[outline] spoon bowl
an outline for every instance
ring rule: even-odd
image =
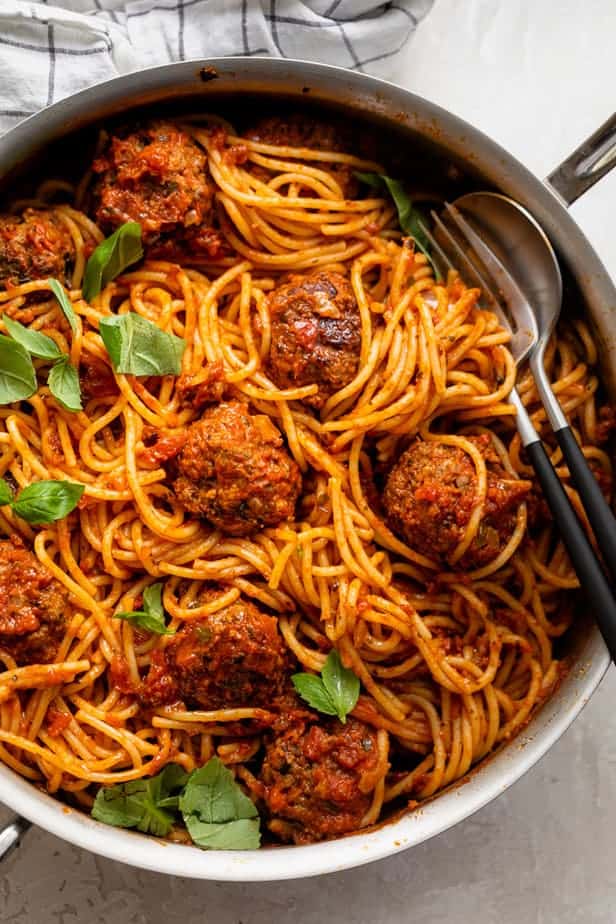
[[[535,315],[537,326],[538,338],[531,355],[531,366],[542,365],[545,348],[559,318],[562,300],[562,278],[557,258],[551,243],[544,231],[534,218],[522,205],[502,194],[488,191],[481,191],[467,194],[457,199],[454,205],[509,271],[523,292]]]

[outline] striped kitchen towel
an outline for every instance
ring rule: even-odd
[[[0,133],[24,117],[73,92],[119,74],[170,61],[229,55],[267,55],[312,60],[386,76],[422,17],[428,12],[434,0],[398,0],[381,4],[372,0],[58,0],[47,3],[22,0],[0,0]]]

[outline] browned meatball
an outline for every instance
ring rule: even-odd
[[[412,443],[389,474],[383,497],[389,525],[407,541],[411,548],[444,566],[451,565],[450,558],[463,537],[476,503],[476,472],[470,456],[458,447],[436,442],[424,442],[418,439]],[[488,434],[469,438],[480,450],[486,461],[488,469],[488,483],[484,514],[477,533],[468,550],[453,567],[462,569],[479,568],[495,558],[511,536],[515,525],[517,507],[528,495],[532,483],[514,478],[501,467]]]
[[[55,277],[65,284],[68,280],[69,269],[75,253],[73,241],[67,229],[53,212],[40,209],[27,209],[20,215],[0,215],[0,285],[4,286],[21,284],[32,280]]]
[[[252,706],[270,707],[283,689],[286,671],[285,645],[277,629],[277,619],[262,612],[251,602],[239,600],[205,618],[186,623],[166,645],[153,652],[150,670],[144,682],[141,698],[147,705],[156,706],[180,699],[190,706],[212,709]]]
[[[207,171],[207,156],[188,134],[170,122],[154,122],[136,132],[123,136],[115,135],[110,138],[104,151],[93,163],[93,171],[100,176],[95,185],[96,221],[108,232],[130,220],[141,223],[143,241],[149,256],[168,259],[197,258],[216,258],[222,254],[223,241],[218,231],[213,228],[213,204],[215,187]]]
[[[235,400],[207,410],[201,419],[188,428],[185,443],[176,460],[177,473],[173,486],[177,500],[187,510],[206,518],[223,531],[231,535],[244,536],[266,526],[274,526],[294,516],[295,505],[301,489],[300,470],[283,446],[281,434],[266,415],[251,415],[245,405]]]
[[[319,271],[306,275],[292,275],[288,282],[272,291],[268,301],[272,324],[270,358],[271,378],[281,388],[293,388],[314,384],[318,384],[318,393],[303,400],[315,408],[321,408],[330,396],[352,381],[358,370],[361,341],[359,310],[351,285],[345,277],[336,272]]]
[[[371,794],[362,791],[362,778],[375,769],[378,761],[376,734],[370,727],[356,719],[347,719],[345,725],[334,719],[319,722],[295,718],[292,722],[281,721],[282,730],[266,743],[266,754],[260,778],[264,786],[264,799],[271,818],[270,827],[281,838],[303,844],[339,836],[358,829],[371,803]]]
[[[328,122],[295,113],[282,116],[275,116],[263,118],[243,134],[247,139],[270,145],[303,148],[341,153],[357,153],[357,144],[349,127],[336,122]],[[352,199],[358,195],[359,185],[354,173],[354,167],[344,164],[309,160],[306,164],[325,170],[334,176],[340,185],[345,198]]]
[[[0,541],[0,649],[13,657],[18,664],[43,663],[53,661],[65,630],[65,610],[68,600],[68,594],[64,588],[23,544],[19,537],[14,536],[9,540]]]

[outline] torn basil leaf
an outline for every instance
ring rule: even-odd
[[[5,315],[2,315],[2,321],[10,337],[19,344],[30,354],[38,358],[48,360],[55,361],[64,355],[53,339],[37,331],[31,329],[12,319]]]
[[[186,344],[183,339],[163,331],[149,320],[134,312],[109,316],[101,319],[99,327],[102,338],[116,372],[138,376],[160,376],[169,374],[178,375],[181,370],[181,362]]]
[[[422,224],[425,220],[421,212],[415,208],[401,181],[392,178],[383,174],[374,173],[354,172],[357,179],[376,190],[385,187],[391,196],[396,207],[400,227],[404,233],[413,239],[418,248],[430,262],[435,272],[435,278],[437,282],[441,280],[440,274],[431,258],[429,241],[423,229]]]
[[[54,365],[48,374],[48,383],[51,393],[62,406],[71,411],[78,411],[82,409],[80,382],[78,372],[64,353],[61,358]]]
[[[72,330],[74,335],[78,329],[77,317],[71,301],[66,292],[62,284],[55,278],[49,278],[47,281],[53,294],[56,298]]]
[[[21,490],[17,497],[12,503],[12,508],[15,514],[30,523],[36,525],[47,524],[62,519],[75,509],[85,489],[85,485],[68,481],[50,480],[43,480],[32,484]]]
[[[357,702],[360,690],[360,681],[353,671],[343,666],[338,652],[333,648],[327,657],[320,676],[303,672],[295,674],[291,678],[296,691],[310,706],[318,711],[328,715],[336,715],[342,723],[346,723],[346,717],[353,709]]]
[[[141,227],[139,223],[130,221],[122,225],[112,234],[98,245],[88,260],[86,265],[82,289],[83,298],[89,302],[97,296],[107,284],[123,272],[127,267],[140,260],[143,256],[143,250],[141,236]]]
[[[254,804],[236,782],[231,771],[227,769],[219,758],[215,757],[190,775],[179,801],[179,806],[187,829],[193,841],[203,849],[226,849],[240,850],[257,849],[260,845],[260,817]]]
[[[157,583],[148,586],[143,592],[143,609],[138,611],[128,611],[114,614],[114,618],[125,620],[138,627],[157,635],[171,635],[175,634],[173,630],[168,629],[165,622],[162,600],[163,583]]]
[[[19,343],[10,337],[0,334],[0,405],[10,404],[30,397],[37,391],[37,383],[35,370],[31,359],[25,348]]]
[[[92,817],[105,824],[126,828],[135,828],[141,832],[161,836],[168,834],[176,818],[180,792],[188,777],[185,771],[177,764],[169,764],[156,776],[102,788],[98,792],[91,813]]]
[[[10,487],[4,479],[5,478],[0,478],[0,506],[11,504],[13,498],[13,494]]]

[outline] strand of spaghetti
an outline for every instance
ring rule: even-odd
[[[12,695],[16,690],[43,687],[50,687],[59,685],[65,682],[73,680],[76,674],[89,669],[90,662],[85,660],[46,665],[29,665],[24,667],[11,669],[0,674],[0,701],[4,701]]]

